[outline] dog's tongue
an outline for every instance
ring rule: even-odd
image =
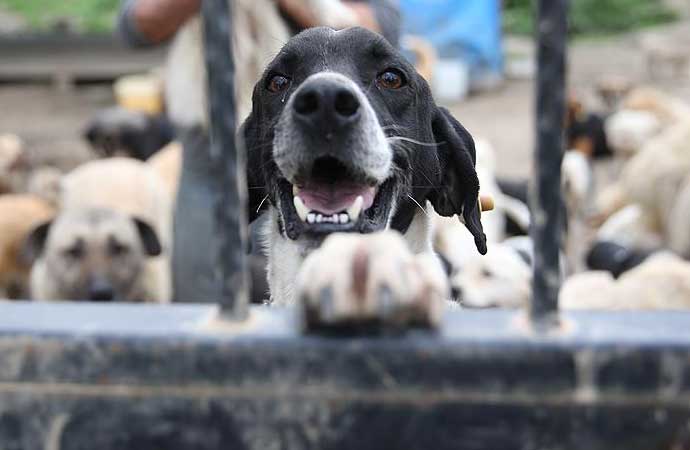
[[[300,187],[296,195],[299,196],[307,208],[311,211],[316,211],[326,215],[331,215],[348,209],[354,202],[358,196],[363,196],[363,202],[362,210],[368,209],[373,203],[376,192],[376,188],[371,186],[340,182],[334,183],[309,182]]]

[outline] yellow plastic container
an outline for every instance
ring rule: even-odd
[[[133,110],[140,111],[150,114],[158,114],[164,111],[164,97],[162,80],[157,76],[153,74],[144,74],[140,75],[123,76],[114,82],[114,91],[117,103],[122,107]]]

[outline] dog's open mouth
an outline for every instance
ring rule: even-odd
[[[379,184],[333,157],[324,157],[315,161],[308,176],[303,176],[291,183],[286,180],[280,181],[281,197],[281,208],[288,236],[294,239],[302,233],[323,234],[342,231],[370,232],[385,227],[387,216],[390,211],[393,188],[392,178]]]
[[[346,182],[339,182],[331,184],[326,184],[315,182],[308,182],[302,186],[293,185],[293,203],[297,213],[301,220],[309,224],[320,223],[345,224],[358,220],[362,211],[366,211],[373,203],[377,190],[375,186],[373,187]]]

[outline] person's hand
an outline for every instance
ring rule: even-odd
[[[172,37],[185,22],[191,17],[199,12],[202,0],[135,0],[130,11],[139,31],[149,42],[154,43],[162,42]]]
[[[377,32],[381,29],[369,4],[362,2],[351,2],[336,0],[277,0],[280,7],[288,16],[300,26],[305,28],[317,26],[328,26],[337,29],[353,26],[361,26]]]
[[[376,32],[381,32],[381,30],[373,10],[369,4],[364,2],[347,2],[343,4],[350,9],[351,9],[357,18],[358,26],[360,26]]]

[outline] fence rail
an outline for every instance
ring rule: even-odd
[[[668,449],[687,438],[690,404],[690,313],[563,313],[561,332],[548,334],[532,330],[524,313],[501,311],[450,312],[436,333],[417,331],[398,336],[323,337],[303,335],[294,311],[253,307],[246,323],[224,320],[218,307],[203,305],[150,306],[16,303],[3,305],[0,328],[0,442],[5,449],[270,449],[576,449]]]

